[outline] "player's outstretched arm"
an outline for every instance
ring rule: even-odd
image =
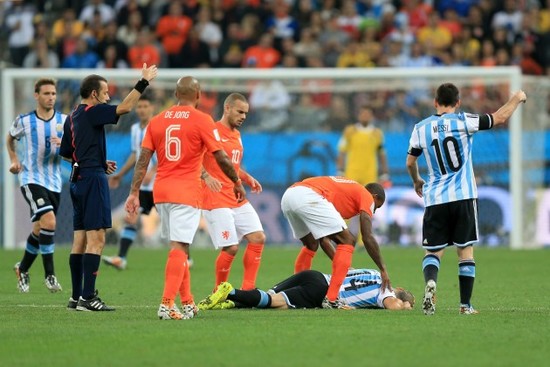
[[[117,106],[116,111],[116,115],[122,115],[127,113],[131,111],[136,105],[140,96],[145,90],[149,84],[157,75],[158,70],[156,64],[149,67],[144,62],[142,70],[142,78],[138,81],[134,87],[121,103]]]
[[[391,286],[389,277],[384,263],[381,255],[379,246],[372,232],[372,222],[370,216],[365,212],[361,210],[360,217],[360,225],[364,246],[367,251],[369,255],[378,267],[380,271],[382,280],[381,290],[385,290],[386,289],[391,290]]]
[[[410,310],[412,309],[412,305],[407,301],[402,301],[402,300],[395,297],[386,297],[383,302],[384,306],[385,309],[392,310]]]
[[[526,101],[527,97],[524,91],[520,90],[513,94],[510,98],[501,108],[492,114],[493,118],[493,122],[495,126],[498,125],[504,124],[510,117],[517,108],[519,104]]]

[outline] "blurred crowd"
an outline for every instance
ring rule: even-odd
[[[338,68],[468,66],[485,66],[518,65],[525,75],[550,75],[550,0],[219,0],[22,0],[0,2],[1,57],[11,65],[28,68],[140,68],[144,62],[166,68],[301,68],[333,67]],[[326,130],[337,130],[354,119],[354,107],[359,105],[346,96],[341,98],[314,98],[310,95],[290,96],[280,84],[260,87],[249,96],[252,109],[268,102],[274,106],[260,109],[265,116],[252,116],[260,130],[281,130],[292,118],[302,122],[304,129],[314,126]],[[418,109],[418,96],[399,91],[383,101],[394,107],[377,111],[378,117],[386,122],[388,129],[398,131],[408,129],[421,113]],[[394,116],[384,116],[384,111],[388,111]]]

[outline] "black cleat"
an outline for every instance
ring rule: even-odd
[[[96,290],[94,294],[93,298],[87,300],[81,297],[79,299],[76,308],[77,311],[115,311],[115,308],[106,305],[98,296],[98,291]]]

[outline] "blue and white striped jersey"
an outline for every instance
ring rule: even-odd
[[[22,170],[19,174],[20,185],[35,184],[39,185],[53,192],[61,192],[62,184],[60,166],[59,146],[51,143],[51,138],[56,137],[61,138],[63,133],[63,125],[67,116],[66,115],[56,111],[51,119],[47,121],[42,120],[37,115],[35,110],[27,114],[21,114],[14,120],[9,134],[17,140],[22,140],[24,144],[22,151],[24,156],[21,162],[22,166]]]
[[[424,153],[426,159],[428,171],[428,178],[423,188],[425,207],[462,200],[477,198],[477,190],[472,161],[472,153],[473,135],[480,130],[480,115],[460,112],[440,115],[433,115],[416,124],[411,135],[409,146],[409,154],[416,156]],[[486,128],[492,128],[492,115],[483,115],[484,120],[489,119]]]
[[[382,279],[379,271],[371,269],[353,269],[348,272],[339,290],[339,298],[348,305],[357,308],[384,308],[383,302],[386,297],[395,297],[395,292],[386,290],[381,293],[381,287]],[[331,275],[325,274],[328,283],[330,284]]]
[[[131,127],[131,149],[135,154],[138,160],[140,154],[142,141],[146,131],[146,127],[142,128],[140,122],[136,122]],[[154,177],[149,183],[141,185],[140,190],[147,191],[153,191]],[[156,154],[153,154],[152,158],[149,163],[148,170],[150,170],[156,163]]]

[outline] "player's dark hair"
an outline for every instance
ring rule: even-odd
[[[368,183],[365,187],[372,195],[376,195],[384,204],[385,200],[385,191],[382,185],[378,183],[372,182],[374,183]]]
[[[47,85],[53,85],[54,87],[56,86],[56,82],[53,79],[49,78],[42,78],[38,80],[37,80],[34,87],[34,91],[35,93],[39,93],[42,86]]]
[[[450,83],[445,83],[440,85],[437,89],[435,99],[438,105],[443,106],[452,107],[456,106],[459,100],[459,90],[454,84]]]
[[[238,100],[244,102],[244,103],[248,103],[248,102],[245,96],[239,93],[232,93],[225,99],[224,104],[224,106],[228,105],[232,105],[234,102]]]
[[[85,99],[85,98],[89,98],[93,90],[99,93],[99,91],[101,86],[100,81],[108,82],[104,77],[94,74],[93,74],[84,78],[81,83],[80,90],[80,96]]]
[[[154,103],[154,99],[151,93],[143,92],[145,93],[141,94],[138,100],[139,101],[147,101],[151,103]]]
[[[415,298],[413,294],[409,291],[402,288],[395,288],[394,290],[396,297],[404,302],[409,302],[412,308],[413,305],[414,307],[415,299]]]

